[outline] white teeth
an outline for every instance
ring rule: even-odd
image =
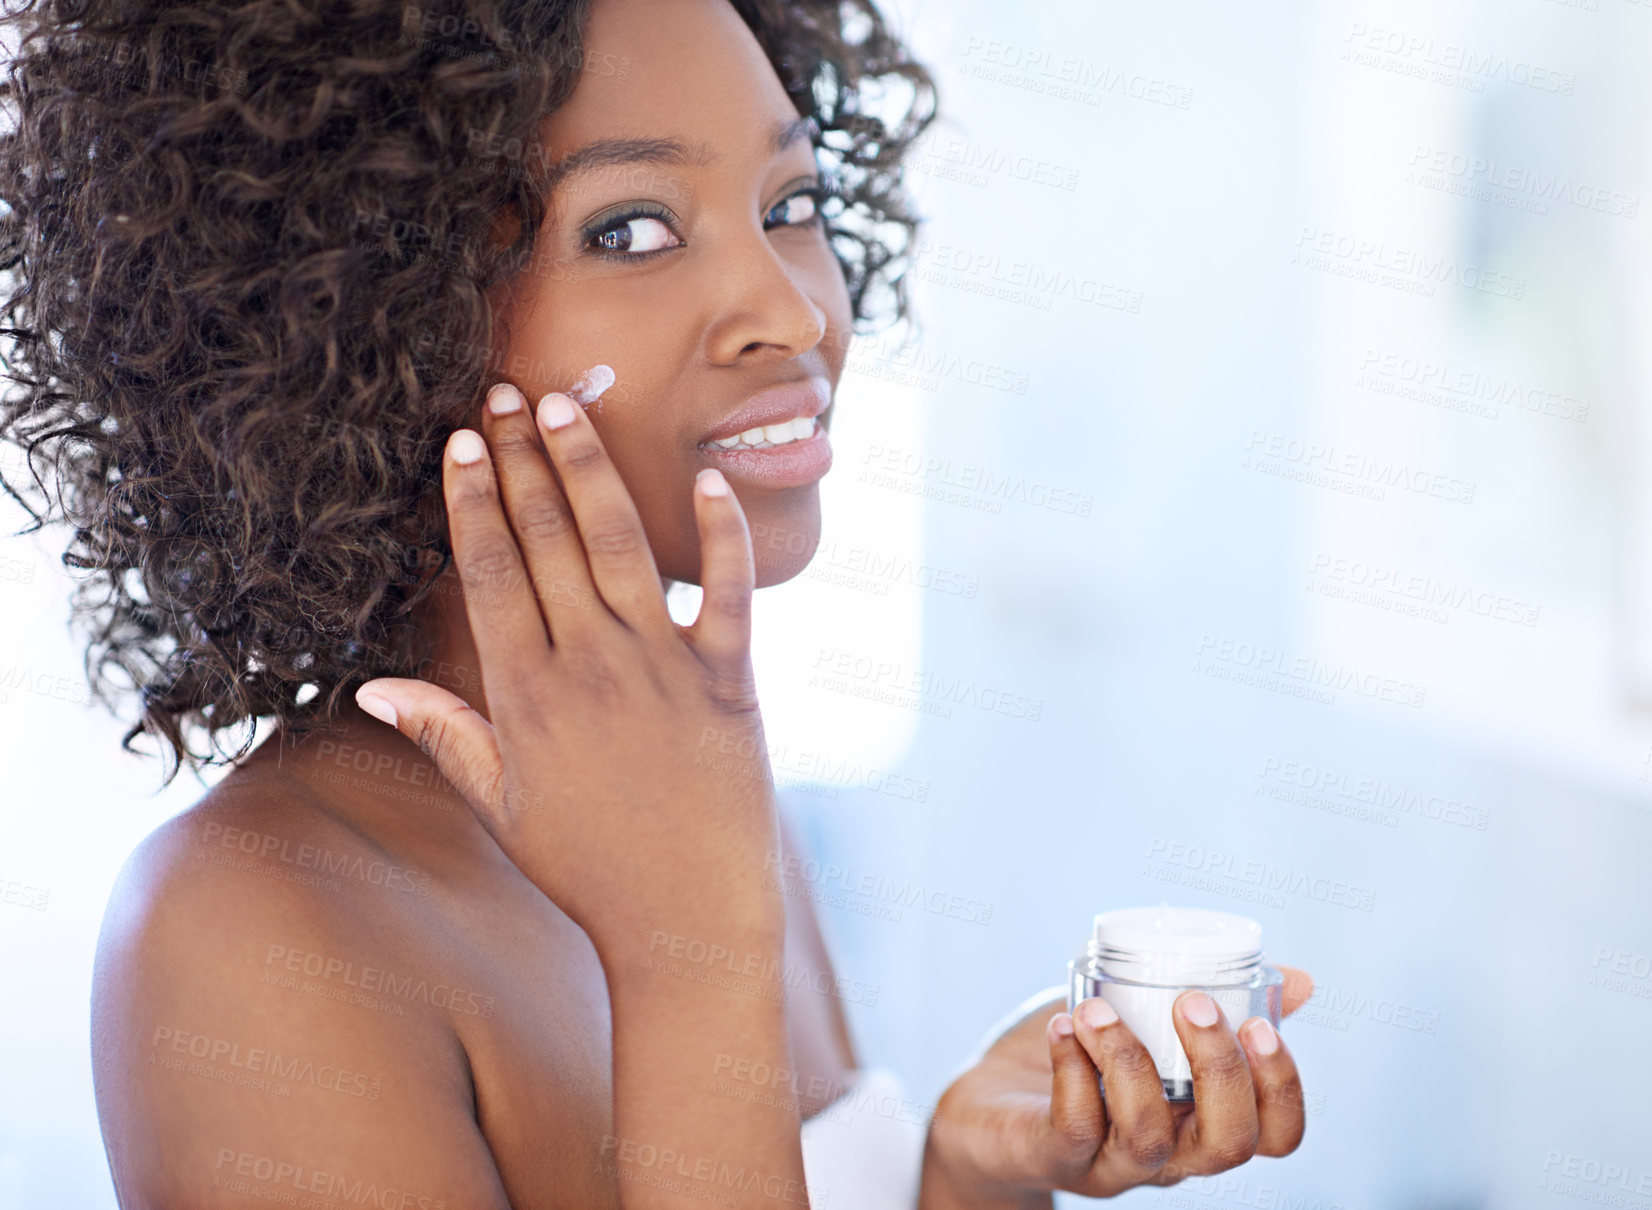
[[[811,437],[815,429],[815,421],[813,417],[802,416],[785,422],[749,429],[734,437],[725,438],[709,443],[721,449],[744,448],[770,448]]]

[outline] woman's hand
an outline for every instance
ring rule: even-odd
[[[431,756],[513,863],[590,936],[609,980],[615,1111],[597,1165],[615,1181],[616,1201],[627,1210],[649,1210],[714,1195],[739,1207],[806,1202],[797,1112],[711,1094],[706,1084],[720,1056],[735,1053],[778,1068],[788,1061],[780,964],[784,935],[784,906],[757,876],[779,837],[749,653],[754,564],[743,511],[718,472],[703,470],[692,495],[702,550],[704,604],[693,627],[673,622],[636,506],[589,420],[563,393],[548,394],[533,418],[515,388],[502,383],[490,393],[483,437],[462,428],[448,440],[443,492],[491,722],[453,694],[420,680],[377,680],[358,689],[357,704],[394,724]],[[659,936],[728,954],[766,973],[735,989],[658,967],[649,959]],[[743,777],[697,757],[726,743],[756,756]],[[734,1169],[758,1174],[759,1182],[732,1193],[701,1175]]]
[[[755,566],[743,511],[720,473],[703,470],[692,495],[702,552],[703,605],[692,627],[674,623],[637,509],[588,417],[565,394],[549,393],[534,416],[515,387],[502,383],[490,391],[481,436],[465,428],[450,436],[444,460],[444,494],[454,555],[481,669],[489,719],[434,683],[408,679],[374,679],[358,689],[357,703],[416,742],[469,803],[479,820],[523,873],[591,936],[601,954],[615,946],[629,955],[658,930],[720,929],[742,919],[783,928],[783,911],[758,895],[764,855],[776,849],[776,819],[750,657],[750,608]],[[704,759],[720,750],[754,755],[730,773],[730,762]]]
[[[1190,1176],[1224,1171],[1257,1155],[1282,1156],[1296,1149],[1304,1130],[1303,1094],[1294,1061],[1277,1032],[1261,1017],[1242,1023],[1237,1035],[1209,998],[1189,991],[1175,1001],[1173,1022],[1193,1069],[1195,1104],[1169,1104],[1148,1051],[1100,998],[1086,1000],[1069,1016],[1063,998],[1042,1002],[1011,1023],[946,1091],[936,1108],[926,1147],[919,1210],[1029,1210],[1050,1205],[1050,1191],[1059,1189],[1091,1197],[1109,1197],[1139,1185],[1171,1185]],[[1292,1013],[1312,994],[1312,979],[1303,971],[1284,966],[1283,1013]],[[1097,1085],[1098,1069],[1108,1091],[1104,1102]]]

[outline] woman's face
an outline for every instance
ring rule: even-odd
[[[663,576],[698,583],[699,552],[690,494],[698,470],[713,465],[725,474],[751,523],[759,586],[797,575],[819,543],[819,480],[831,462],[825,431],[852,320],[848,292],[808,190],[822,185],[808,133],[755,38],[727,0],[595,0],[584,33],[583,65],[574,95],[541,126],[542,152],[552,165],[575,165],[557,179],[534,258],[497,296],[507,326],[502,371],[534,403],[548,390],[566,390],[580,371],[605,362],[618,380],[589,411],[635,501]],[[758,445],[722,449],[714,441],[775,424]]]

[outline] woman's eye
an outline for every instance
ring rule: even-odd
[[[593,237],[591,245],[605,252],[639,254],[678,246],[681,242],[665,222],[657,218],[642,216],[618,222]]]
[[[779,203],[769,211],[766,221],[769,225],[795,225],[807,222],[817,216],[818,208],[816,197],[806,192],[792,195]]]

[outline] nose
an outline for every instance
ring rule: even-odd
[[[706,355],[713,364],[732,365],[744,359],[763,358],[786,361],[814,348],[826,335],[828,315],[811,294],[809,271],[783,257],[766,231],[756,227],[735,237],[739,242],[718,260],[714,271],[719,277],[714,316],[706,335]]]

